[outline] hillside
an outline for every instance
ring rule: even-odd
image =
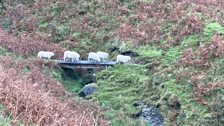
[[[156,107],[161,113],[163,126],[217,126],[224,124],[224,53],[224,2],[220,0],[105,0],[22,0],[17,1],[3,0],[0,3],[0,42],[1,74],[0,91],[2,95],[0,99],[4,118],[11,120],[12,125],[18,123],[29,125],[60,125],[67,121],[67,125],[91,126],[95,125],[130,126],[147,125],[158,126],[151,121],[142,122],[138,117],[141,109],[133,105],[137,102]],[[64,50],[71,50],[79,52],[82,58],[86,60],[88,52],[95,51],[104,51],[110,53],[110,60],[115,60],[118,54],[131,55],[133,65],[119,65],[97,72],[95,77],[86,70],[77,70],[70,75],[61,69],[53,62],[43,61],[36,58],[36,54],[42,50],[52,51],[56,54],[55,59],[62,58]],[[98,89],[96,93],[84,99],[77,96],[77,94],[83,86],[94,81]]]

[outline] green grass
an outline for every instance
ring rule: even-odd
[[[196,49],[200,44],[200,42],[203,42],[202,37],[200,34],[193,34],[195,35],[190,35],[183,38],[181,43],[180,48],[184,49],[189,48],[191,48]]]
[[[216,21],[211,22],[200,12],[194,12],[202,22],[204,26],[200,32],[190,34],[181,39],[180,44],[175,46],[163,48],[167,43],[177,37],[175,31],[179,28],[183,28],[184,24],[183,19],[192,14],[193,10],[193,6],[187,7],[180,13],[182,17],[177,22],[165,19],[163,24],[160,28],[160,32],[166,37],[162,37],[156,45],[154,42],[144,45],[134,43],[131,47],[132,40],[121,40],[113,35],[119,26],[126,24],[131,25],[136,29],[144,23],[152,23],[158,20],[155,16],[149,16],[146,22],[134,19],[142,10],[138,8],[142,1],[146,4],[154,0],[138,0],[133,1],[127,0],[119,0],[115,4],[119,3],[120,9],[124,9],[125,13],[121,13],[118,9],[110,9],[110,5],[105,2],[99,3],[95,0],[90,0],[86,1],[80,1],[70,4],[69,2],[62,7],[55,1],[48,7],[41,11],[36,12],[33,16],[42,19],[38,23],[37,31],[44,34],[56,43],[60,42],[61,46],[79,52],[85,57],[88,52],[101,50],[106,52],[111,47],[119,47],[120,52],[129,50],[133,50],[140,54],[138,58],[149,64],[146,65],[129,66],[127,65],[117,65],[106,70],[98,72],[97,77],[97,82],[99,90],[93,97],[104,107],[109,107],[111,110],[104,114],[111,121],[113,126],[135,126],[139,124],[139,121],[129,117],[139,110],[132,107],[132,102],[136,100],[141,100],[149,104],[161,104],[162,111],[165,116],[168,125],[172,125],[175,121],[170,121],[172,116],[165,112],[173,113],[173,109],[169,105],[169,101],[176,97],[181,105],[177,119],[178,125],[200,125],[200,120],[208,120],[213,116],[209,109],[210,105],[204,106],[193,99],[193,88],[187,77],[176,83],[174,72],[178,71],[180,73],[189,68],[191,73],[205,72],[206,76],[202,83],[207,84],[210,82],[224,81],[224,57],[215,58],[211,58],[211,62],[214,62],[215,69],[211,68],[204,70],[200,68],[188,66],[186,67],[182,66],[176,67],[175,64],[181,56],[185,49],[190,48],[196,51],[201,43],[209,44],[212,37],[216,34],[223,37],[224,31],[224,26]],[[76,73],[71,77],[66,76],[64,71],[57,69],[47,71],[57,80],[63,84],[69,92],[76,93],[92,78],[89,74],[82,76]],[[211,101],[219,96],[223,97],[224,89],[219,89],[210,96],[206,96],[206,99]],[[22,59],[16,55],[9,53],[4,49],[0,47],[0,55],[13,57],[22,61]],[[171,2],[167,2],[164,12],[172,12],[173,6]],[[78,46],[69,46],[69,37],[80,43]],[[46,12],[52,16],[51,20],[47,21],[42,11]],[[1,24],[6,29],[12,27],[9,21]],[[79,22],[85,22],[87,27],[79,27]],[[113,54],[109,55],[113,58],[119,53],[115,51]],[[76,11],[70,11],[66,11],[62,14],[62,9],[75,10]],[[51,36],[51,28],[55,29],[55,33]],[[175,70],[166,72],[167,68]],[[168,101],[163,100],[164,97],[168,97]],[[60,21],[62,15],[66,16]],[[191,25],[189,25],[182,30],[188,27],[191,29]],[[72,15],[66,14],[71,12]],[[153,66],[154,68],[149,67],[147,66]],[[28,70],[24,69],[25,73]],[[148,10],[154,9],[153,7]],[[186,16],[184,13],[188,13]]]
[[[139,111],[131,106],[134,100],[141,100],[149,104],[160,105],[161,110],[167,120],[165,125],[170,125],[174,122],[168,120],[172,120],[172,116],[166,113],[171,113],[175,110],[170,106],[172,99],[178,98],[176,99],[181,105],[176,121],[181,125],[185,126],[190,125],[198,125],[202,123],[206,125],[211,121],[214,115],[209,109],[210,104],[206,106],[197,102],[194,98],[192,93],[194,92],[192,84],[189,82],[189,78],[185,77],[181,82],[177,82],[173,73],[176,72],[180,72],[184,71],[184,67],[180,66],[176,68],[174,66],[176,62],[180,57],[184,49],[188,47],[193,47],[197,49],[200,38],[197,37],[200,35],[190,35],[184,39],[180,46],[171,47],[165,50],[156,48],[152,46],[147,46],[137,49],[137,51],[140,55],[141,58],[150,59],[151,62],[157,61],[161,61],[161,64],[157,66],[157,72],[152,72],[143,65],[143,66],[140,65],[136,67],[125,65],[118,65],[106,70],[102,71],[97,74],[97,82],[99,90],[95,95],[95,99],[97,99],[101,105],[109,107],[111,110],[106,113],[107,118],[111,121],[113,126],[126,125],[125,121],[129,123],[127,125],[134,126],[138,121],[130,118],[129,116]],[[222,56],[221,58],[215,60],[216,70],[215,74],[213,69],[209,70],[212,72],[208,76],[208,79],[202,82],[206,83],[211,82],[215,80],[223,80],[223,72],[222,65],[224,61]],[[188,67],[189,72],[197,73],[201,69],[194,67]],[[208,100],[212,101],[217,95],[214,94],[210,96],[206,96]],[[175,68],[174,71],[162,72],[165,68]],[[222,95],[223,91],[220,88],[217,92]],[[168,101],[164,100],[166,97]],[[211,80],[209,78],[213,77]]]
[[[189,83],[187,83],[187,80],[185,83],[179,84],[176,83],[175,80],[170,80],[168,81],[167,81],[163,84],[166,86],[167,92],[171,93],[172,95],[172,97],[176,97],[181,104],[181,108],[180,115],[184,115],[185,117],[186,118],[181,118],[181,116],[178,117],[178,120],[180,124],[184,121],[197,122],[199,118],[203,118],[203,115],[210,114],[208,113],[207,112],[207,107],[197,103],[191,97],[193,90]],[[185,125],[190,125],[190,123],[185,123]]]
[[[152,59],[153,58],[160,58],[162,56],[163,50],[159,49],[155,48],[157,47],[149,46],[145,46],[143,47],[139,47],[141,48],[137,49],[137,51],[141,57],[146,58]]]
[[[95,97],[100,104],[111,108],[111,111],[107,112],[106,115],[108,119],[112,121],[112,125],[115,126],[123,125],[126,126],[134,126],[139,123],[137,122],[140,120],[134,120],[129,117],[133,114],[135,114],[140,110],[138,110],[132,106],[133,101],[138,100],[141,93],[142,85],[146,84],[147,78],[147,72],[145,68],[144,70],[144,66],[138,65],[140,66],[122,65],[117,65],[115,66],[110,68],[106,70],[104,70],[98,73],[97,76],[98,91],[95,95]]]
[[[173,66],[177,59],[179,59],[182,53],[182,50],[178,47],[172,47],[168,49],[168,52],[167,50],[165,54],[161,59],[161,60],[165,65],[169,67],[172,66]]]
[[[0,115],[0,125],[3,126],[10,126],[11,124],[11,120],[8,116],[8,118],[6,118]]]
[[[81,89],[83,86],[83,80],[80,78],[74,77],[75,75],[73,77],[69,77],[65,75],[65,71],[64,71],[60,69],[56,68],[54,69],[49,71],[50,73],[54,78],[55,79],[64,85],[67,90],[68,91],[72,93],[78,93]]]
[[[221,33],[223,37],[224,35],[224,27],[220,24],[217,22],[209,22],[211,23],[207,23],[205,26],[204,30],[203,31],[203,35],[204,35],[206,40],[211,40],[212,36],[215,34],[221,35]]]
[[[52,75],[53,78],[58,81],[62,84],[63,84],[66,89],[71,93],[78,93],[86,84],[90,84],[90,83],[94,82],[94,75],[93,77],[94,71],[90,70],[85,71],[79,70],[81,71],[77,71],[70,69],[64,69],[64,70],[60,68],[55,68],[53,69],[47,69],[45,70],[45,74]],[[85,73],[82,73],[83,72]]]
[[[11,120],[10,116],[6,117],[3,116],[2,113],[4,109],[4,105],[2,104],[0,104],[0,126],[10,126],[12,122],[12,118]],[[17,123],[17,126],[25,126],[25,125],[21,123]],[[28,125],[31,126],[33,125]]]

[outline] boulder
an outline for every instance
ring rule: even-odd
[[[91,95],[97,91],[97,87],[96,83],[90,83],[92,84],[88,84],[84,86],[81,90],[78,95],[81,97],[85,97],[89,95]]]

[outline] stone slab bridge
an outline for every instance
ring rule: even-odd
[[[106,68],[110,66],[112,66],[118,63],[115,61],[110,61],[100,62],[94,61],[82,60],[74,62],[61,60],[58,60],[57,62],[60,67],[63,68],[75,69],[78,68],[94,69],[97,68],[95,69],[99,68],[101,69],[102,68]]]

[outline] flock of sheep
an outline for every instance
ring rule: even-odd
[[[108,58],[109,54],[105,52],[100,52],[94,53],[96,52],[90,52],[88,55],[88,61],[103,62],[108,61]],[[65,61],[76,62],[80,60],[80,56],[77,52],[73,51],[65,51],[64,54],[63,60]],[[45,59],[52,59],[50,58],[55,55],[54,54],[53,52],[41,51],[39,52],[38,53],[38,58]],[[121,55],[117,55],[116,62],[121,63],[128,63],[131,59],[131,57],[129,56]]]

